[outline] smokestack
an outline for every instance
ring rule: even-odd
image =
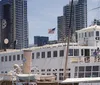
[[[31,69],[32,59],[32,50],[23,50],[24,54],[23,52],[23,74],[30,74],[31,73]]]

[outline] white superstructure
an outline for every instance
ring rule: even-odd
[[[100,42],[100,26],[95,25],[78,31],[77,32],[78,38],[78,42],[76,43],[70,43],[69,49],[68,66],[67,71],[69,79],[70,78],[95,77],[100,77],[100,58],[99,54]],[[66,53],[67,45],[66,43],[61,43],[57,44],[47,45],[39,47],[26,48],[32,50],[32,67],[31,72],[34,73],[39,73],[43,75],[50,75],[52,74],[56,75],[58,81],[62,81],[63,80],[63,76],[65,64]],[[13,65],[16,64],[17,64],[21,65],[23,62],[23,49],[19,50],[9,50],[9,49],[5,52],[0,52],[0,72],[1,74],[5,74],[11,70],[12,69],[13,71]],[[94,55],[94,52],[98,53]]]

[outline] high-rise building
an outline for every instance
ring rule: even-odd
[[[49,39],[49,37],[41,36],[34,36],[34,44],[38,46],[42,46],[48,43]]]
[[[81,29],[85,27],[87,27],[87,0],[74,0],[72,8],[72,13],[71,18],[72,16],[71,23],[71,32],[70,30],[71,34],[70,32],[71,36],[72,38],[72,36],[75,32],[77,30]],[[70,19],[70,12],[71,8],[70,10],[71,6],[71,1],[70,3],[63,7],[63,16],[62,17],[58,17],[58,40],[63,40],[63,38],[67,38],[68,34]]]
[[[65,26],[66,28],[65,23],[65,16],[59,16],[58,19],[58,23],[57,21],[58,25],[59,26],[57,27],[61,29],[58,29],[58,37],[59,41],[65,40],[63,39],[66,37]]]
[[[94,20],[91,25],[100,25],[100,19],[94,19]]]
[[[28,25],[27,18],[27,0],[1,0],[0,3],[0,19],[1,23],[0,30],[0,37],[1,35],[0,40],[0,47],[1,49],[5,47],[4,43],[4,39],[6,38],[10,41],[9,42],[7,46],[9,48],[18,48],[16,49],[27,48],[28,46],[28,27],[27,23]],[[5,26],[7,27],[3,28],[3,24],[5,23],[2,23],[3,19],[6,20],[7,25]],[[15,45],[16,43],[16,47]]]

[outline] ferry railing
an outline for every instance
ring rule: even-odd
[[[86,63],[90,63],[90,56],[85,56],[84,59],[85,64]]]
[[[91,63],[100,62],[100,56],[81,56],[83,57],[79,56],[80,57],[76,56],[78,57],[70,57],[69,59],[70,63]]]

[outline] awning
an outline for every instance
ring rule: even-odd
[[[80,83],[84,82],[82,83],[95,82],[100,82],[100,77],[92,77],[88,78],[68,78],[60,83],[62,83],[62,84],[75,83]]]

